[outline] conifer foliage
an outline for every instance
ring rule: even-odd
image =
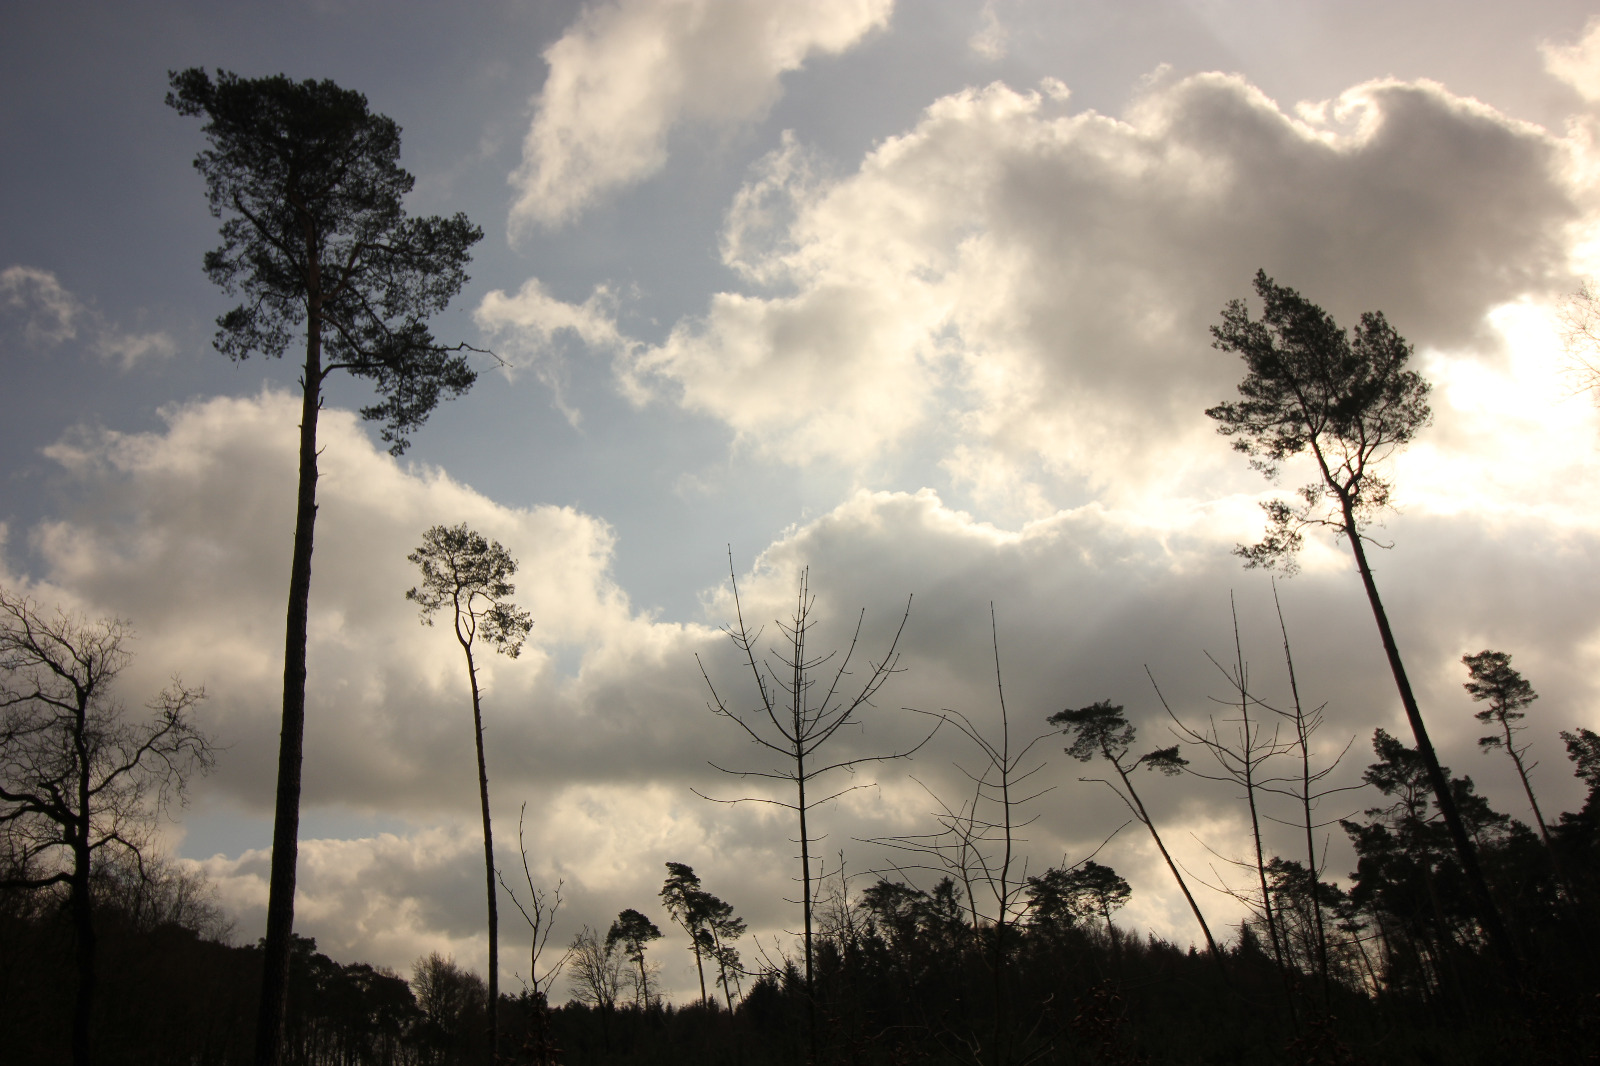
[[[462,289],[470,249],[483,235],[465,216],[408,218],[401,202],[415,181],[399,164],[400,128],[391,118],[370,111],[365,96],[327,80],[295,82],[282,75],[253,79],[194,68],[172,73],[166,103],[184,116],[203,118],[207,145],[195,158],[212,215],[221,220],[221,245],[204,256],[204,268],[211,281],[243,301],[217,319],[216,348],[237,363],[253,354],[281,358],[298,335],[304,337],[297,501],[287,612],[282,718],[257,1062],[269,1066],[279,1061],[291,951],[304,731],[307,632],[318,471],[317,423],[327,376],[342,371],[371,382],[381,400],[361,410],[364,417],[382,423],[381,435],[397,455],[441,400],[465,392],[476,379],[461,346],[436,342],[426,323]]]

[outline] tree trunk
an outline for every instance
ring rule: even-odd
[[[1258,762],[1255,758],[1255,737],[1248,711],[1249,701],[1248,687],[1238,626],[1236,606],[1230,593],[1236,649],[1236,678],[1241,700],[1242,737],[1240,759],[1242,765],[1255,854],[1255,863],[1262,900],[1262,908],[1274,957],[1283,982],[1291,1027],[1298,1034],[1299,1026],[1295,996],[1295,984],[1279,927],[1279,917],[1275,915],[1267,879],[1259,813],[1256,799],[1254,774]]]
[[[1294,706],[1296,741],[1301,753],[1301,802],[1306,845],[1313,920],[1315,924],[1316,956],[1324,1012],[1331,1008],[1330,979],[1326,931],[1320,901],[1320,871],[1317,863],[1310,790],[1312,777],[1309,767],[1309,740],[1305,715],[1299,694],[1286,625],[1274,582],[1273,592],[1283,638],[1286,663]]]
[[[805,994],[807,1007],[809,1062],[814,1066],[819,1062],[819,1051],[813,976],[812,887],[811,880],[807,815],[805,758],[802,714],[805,689],[801,665],[804,661],[803,632],[797,628],[794,675],[791,699],[796,765],[797,802],[802,865],[803,892],[802,896]]]
[[[1176,865],[1166,848],[1129,779],[1119,762],[1103,749],[1105,755],[1115,768],[1133,800],[1140,821],[1145,824],[1165,861],[1184,895],[1206,939],[1209,951],[1225,979],[1227,975],[1224,960],[1198,905]]]
[[[70,883],[71,912],[75,939],[75,958],[78,982],[75,997],[72,1025],[72,1052],[74,1066],[88,1066],[91,1061],[91,1033],[94,995],[96,982],[95,965],[96,942],[93,920],[90,875],[90,854],[87,844],[87,817],[79,828],[82,834],[74,843],[75,864]]]
[[[479,785],[485,857],[488,924],[488,1024],[492,1064],[499,1059],[498,1003],[498,931],[494,857],[479,688],[469,641],[462,640],[469,672],[475,733],[478,780]]]
[[[704,979],[702,952],[697,933],[691,928],[690,932],[692,949],[696,960],[702,1006],[708,1005],[709,1001]]]
[[[303,393],[296,519],[287,614],[282,715],[271,868],[256,1051],[256,1066],[277,1066],[285,1022],[295,895],[299,807],[303,754],[309,597],[318,472],[316,437],[322,379],[319,306],[313,298],[307,325],[307,350],[302,383]]]
[[[1546,847],[1554,853],[1547,827],[1529,781],[1527,771],[1513,743],[1514,737],[1507,719],[1502,715],[1500,721],[1504,731],[1506,749],[1515,766],[1536,819],[1536,823]]]
[[[1344,532],[1350,543],[1397,687],[1420,754],[1426,767],[1439,809],[1444,818],[1490,945],[1511,980],[1520,984],[1521,967],[1499,911],[1490,894],[1477,859],[1477,854],[1467,833],[1421,716],[1366,557],[1353,512],[1348,501],[1342,501]]]

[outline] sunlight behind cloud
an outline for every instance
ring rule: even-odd
[[[1600,103],[1600,17],[1589,22],[1581,39],[1570,45],[1547,43],[1541,47],[1547,71],[1553,76],[1569,85],[1591,103]]]
[[[1122,506],[1152,505],[1205,484],[1235,485],[1240,472],[1201,412],[1233,391],[1237,363],[1208,349],[1207,327],[1259,266],[1353,323],[1356,311],[1380,306],[1410,339],[1470,350],[1477,325],[1493,307],[1528,290],[1545,291],[1562,275],[1565,227],[1574,219],[1555,137],[1428,83],[1370,82],[1292,117],[1239,76],[1203,75],[1151,84],[1120,120],[1089,111],[1062,115],[1060,100],[995,84],[936,100],[913,129],[876,146],[852,175],[824,181],[792,138],[760,164],[729,210],[723,255],[758,291],[716,293],[704,314],[680,320],[664,343],[621,349],[622,384],[630,396],[662,398],[722,421],[759,454],[797,466],[822,459],[860,466],[896,448],[934,449],[951,477],[1010,514],[1043,515],[1081,486]]]
[[[693,795],[744,795],[742,787],[706,763],[759,770],[745,736],[709,712],[698,661],[741,711],[754,706],[748,667],[715,625],[733,617],[730,587],[719,581],[705,592],[705,623],[666,623],[635,612],[608,573],[614,536],[603,522],[566,508],[507,509],[434,469],[404,465],[375,448],[352,412],[327,410],[307,720],[306,812],[381,811],[410,830],[306,844],[304,928],[329,950],[398,967],[435,948],[481,966],[481,887],[467,858],[476,801],[460,653],[442,633],[422,627],[402,595],[416,577],[404,558],[428,523],[464,520],[504,543],[521,562],[515,598],[537,621],[522,658],[482,660],[490,775],[500,827],[527,801],[530,860],[547,888],[564,876],[572,890],[568,922],[604,926],[620,908],[652,903],[664,861],[688,861],[770,941],[792,928],[793,827],[770,809],[713,805]],[[989,726],[996,711],[989,608],[994,604],[1014,726],[1031,735],[1053,711],[1107,697],[1124,703],[1145,737],[1160,741],[1167,726],[1142,670],[1148,664],[1181,714],[1219,688],[1204,652],[1228,646],[1228,590],[1238,589],[1249,654],[1273,661],[1278,644],[1269,587],[1228,552],[1261,528],[1250,495],[1149,514],[1092,503],[1007,529],[922,491],[859,492],[738,563],[743,606],[767,656],[793,603],[795,573],[808,565],[820,615],[814,649],[844,648],[862,617],[861,660],[881,655],[911,597],[899,673],[857,729],[835,738],[840,757],[909,749],[926,733],[926,719],[900,708],[957,708]],[[31,532],[47,570],[31,587],[39,595],[132,619],[140,638],[128,692],[154,691],[175,671],[209,689],[204,721],[228,747],[224,770],[199,784],[196,799],[261,818],[271,803],[286,555],[296,447],[293,397],[270,392],[170,408],[164,433],[81,434],[56,448],[58,491],[97,502]],[[1590,599],[1567,557],[1590,550],[1597,534],[1507,509],[1498,529],[1411,513],[1396,519],[1396,554],[1378,562],[1385,593],[1417,663],[1421,698],[1438,706],[1458,695],[1458,645],[1492,639],[1510,625],[1546,630],[1528,664],[1551,699],[1588,707],[1593,675],[1574,670],[1573,646],[1594,640],[1583,616]],[[1291,627],[1318,636],[1297,658],[1304,692],[1335,707],[1341,729],[1361,735],[1395,722],[1377,643],[1347,559],[1331,540],[1310,544],[1305,572],[1281,588]],[[926,831],[931,799],[967,788],[956,767],[971,754],[954,734],[850,784],[880,782],[818,810],[815,822],[865,871],[881,858],[846,840]],[[1086,854],[1126,816],[1046,744],[1052,791],[1027,845],[1036,866]],[[1240,847],[1229,795],[1153,785],[1149,802],[1178,840],[1195,831],[1225,854]],[[1126,917],[1185,944],[1192,935],[1150,858],[1131,835],[1100,856],[1134,881],[1142,900]],[[200,863],[251,939],[264,906],[265,853],[245,850]],[[1455,576],[1492,562],[1521,596],[1511,603]],[[1475,733],[1446,715],[1439,742],[1470,744]],[[577,671],[557,669],[558,652],[577,648]],[[1479,778],[1486,790],[1508,787],[1491,766]],[[1518,538],[1526,553],[1506,559],[1503,538]],[[676,987],[690,987],[681,954]]]
[[[1554,528],[1600,528],[1600,514],[1592,505],[1592,487],[1600,478],[1600,463],[1593,446],[1600,433],[1600,419],[1588,395],[1574,394],[1554,315],[1549,307],[1525,301],[1496,307],[1486,318],[1503,343],[1503,357],[1496,359],[1469,352],[1419,352],[1420,369],[1435,386],[1431,399],[1436,421],[1396,463],[1400,505],[1443,514],[1471,513],[1484,522],[1539,515]]]

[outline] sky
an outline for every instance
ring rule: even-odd
[[[746,961],[796,952],[796,830],[778,808],[706,801],[759,794],[759,782],[713,769],[771,770],[737,726],[711,713],[706,677],[736,710],[755,707],[756,687],[722,628],[734,620],[730,575],[770,657],[806,566],[816,605],[812,649],[858,647],[845,684],[864,681],[910,606],[892,679],[835,744],[840,758],[905,751],[944,708],[999,734],[996,649],[1013,738],[1044,735],[1048,714],[1106,699],[1125,706],[1148,748],[1175,742],[1151,678],[1180,718],[1227,728],[1235,616],[1253,690],[1282,706],[1289,694],[1272,578],[1230,554],[1262,534],[1260,503],[1308,479],[1293,463],[1274,486],[1229,448],[1203,410],[1232,396],[1243,369],[1207,332],[1260,268],[1348,323],[1377,309],[1415,346],[1415,366],[1432,384],[1433,424],[1392,464],[1396,506],[1376,529],[1375,574],[1441,759],[1507,811],[1528,820],[1509,759],[1479,752],[1462,655],[1503,649],[1542,695],[1527,718],[1542,807],[1570,811],[1581,799],[1556,733],[1600,724],[1600,415],[1563,347],[1562,308],[1600,268],[1600,19],[1586,3],[925,0],[494,2],[459,11],[403,1],[63,3],[12,5],[0,41],[0,189],[9,208],[0,239],[0,584],[91,618],[126,618],[137,635],[120,694],[133,714],[174,675],[207,689],[201,720],[225,750],[160,833],[170,856],[209,877],[243,944],[264,929],[298,418],[293,362],[229,361],[210,346],[215,318],[232,304],[200,271],[218,237],[195,171],[200,126],[163,105],[171,69],[334,79],[401,124],[414,215],[465,213],[484,229],[466,288],[433,323],[437,336],[494,350],[470,394],[441,406],[398,459],[359,418],[363,386],[336,380],[322,423],[296,929],[337,959],[397,968],[435,949],[481,971],[487,956],[471,711],[459,648],[404,600],[424,529],[467,521],[519,559],[516,600],[536,621],[519,659],[480,655],[498,861],[515,886],[518,811],[534,881],[563,890],[557,940],[633,907],[654,916],[666,861],[686,862],[751,925]],[[1302,697],[1326,710],[1316,749],[1339,785],[1357,785],[1375,727],[1410,738],[1347,547],[1313,536],[1296,575],[1276,582]],[[855,892],[892,868],[876,838],[930,832],[939,804],[961,805],[976,751],[948,728],[907,760],[863,766],[814,817],[830,876],[843,861]],[[1217,927],[1237,922],[1248,824],[1229,785],[1150,776],[1141,791]],[[1121,803],[1047,737],[1025,834],[1029,873],[1084,859],[1126,820]],[[1096,853],[1134,885],[1121,923],[1190,943],[1198,933],[1151,843],[1129,826]],[[502,988],[528,976],[527,933],[502,897]],[[681,934],[653,950],[675,997],[690,997],[693,964]],[[1354,866],[1337,826],[1325,832],[1330,878]],[[1329,821],[1378,802],[1350,791],[1320,805]],[[1270,844],[1296,858],[1292,832],[1272,824]]]

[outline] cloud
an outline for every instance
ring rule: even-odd
[[[124,371],[149,358],[170,358],[177,349],[171,337],[163,332],[137,334],[118,331],[61,285],[52,272],[18,264],[0,271],[0,307],[6,316],[20,325],[21,336],[27,345],[36,348],[54,348],[78,338],[80,330],[88,335],[90,350],[106,361],[118,363]]]
[[[473,315],[477,326],[497,342],[504,354],[512,360],[508,373],[513,375],[520,366],[531,366],[541,383],[551,390],[556,405],[574,428],[581,422],[581,412],[567,401],[567,367],[557,339],[566,334],[594,351],[622,354],[634,343],[622,333],[616,320],[618,297],[609,286],[599,285],[582,305],[564,302],[551,295],[537,278],[531,278],[513,295],[495,289],[484,296]]]
[[[1546,43],[1541,47],[1546,69],[1551,75],[1568,84],[1590,103],[1600,103],[1600,17],[1589,22],[1581,39],[1572,45]]]
[[[566,222],[604,194],[651,176],[665,164],[669,132],[684,122],[725,128],[761,118],[781,94],[781,75],[801,68],[811,56],[839,54],[888,23],[894,0],[824,0],[803,4],[776,4],[739,0],[616,0],[586,8],[575,24],[543,53],[550,73],[535,103],[535,116],[524,143],[524,161],[510,179],[518,193],[511,214],[511,231]]]
[[[30,343],[54,346],[77,336],[77,321],[85,311],[82,305],[61,286],[53,273],[21,265],[14,265],[0,272],[0,295],[8,312],[21,319],[24,335]]]
[[[565,507],[503,508],[434,469],[404,467],[376,452],[352,412],[328,410],[320,424],[319,505],[312,604],[306,800],[364,809],[416,813],[471,799],[473,775],[433,775],[424,770],[437,757],[471,760],[471,729],[439,708],[461,706],[461,654],[439,630],[423,627],[403,596],[418,576],[406,558],[428,526],[464,522],[505,544],[521,564],[517,602],[533,611],[536,629],[518,661],[489,656],[480,664],[495,712],[519,708],[499,729],[531,736],[568,710],[595,721],[570,733],[586,752],[535,751],[526,774],[604,773],[603,737],[621,708],[588,705],[583,664],[591,658],[655,657],[690,633],[681,627],[652,625],[635,615],[608,573],[614,537],[606,523]],[[41,523],[30,539],[56,581],[89,602],[107,604],[134,619],[160,654],[140,654],[141,668],[161,677],[176,671],[211,687],[217,727],[249,752],[218,787],[249,807],[264,809],[271,795],[277,687],[294,492],[298,400],[269,391],[252,398],[215,400],[167,409],[163,434],[78,433],[46,450],[97,504],[98,521]],[[221,610],[231,621],[220,631],[213,620]],[[581,649],[577,678],[568,667]]]
[[[979,55],[988,60],[995,61],[1005,57],[1008,34],[998,15],[996,0],[986,0],[981,12],[982,27],[969,40],[969,47]]]
[[[912,129],[875,147],[850,175],[826,181],[791,139],[759,165],[729,212],[723,256],[754,288],[715,294],[703,314],[680,320],[663,343],[628,348],[622,370],[630,394],[663,398],[728,424],[746,445],[789,463],[829,460],[864,467],[899,449],[938,450],[956,482],[977,485],[998,462],[1045,512],[1079,492],[1169,495],[1222,462],[1202,410],[1232,392],[1238,366],[1209,348],[1207,331],[1226,299],[1244,295],[1258,266],[1352,323],[1358,311],[1381,308],[1414,344],[1498,358],[1484,343],[1486,317],[1498,305],[1568,287],[1567,235],[1578,214],[1562,177],[1562,141],[1431,83],[1372,82],[1289,114],[1240,77],[1211,74],[1154,81],[1121,117],[1064,112],[1064,87],[1021,93],[999,83],[938,99]]]
[[[668,621],[639,614],[609,574],[614,535],[603,521],[564,507],[506,508],[434,468],[403,464],[373,446],[353,412],[326,410],[312,604],[304,804],[308,816],[379,811],[399,829],[304,842],[302,929],[337,956],[405,968],[429,949],[483,966],[473,744],[459,649],[402,599],[416,575],[405,557],[428,524],[464,521],[505,544],[521,563],[515,598],[537,621],[521,659],[482,658],[490,776],[502,867],[514,869],[511,819],[527,801],[526,841],[536,880],[567,883],[561,939],[585,922],[603,929],[622,907],[653,908],[666,860],[688,862],[772,944],[793,947],[793,829],[783,811],[749,803],[727,808],[695,797],[763,794],[707,766],[771,770],[739,730],[710,713],[696,657],[736,710],[757,706],[748,666],[716,625],[734,618],[730,586],[707,573],[704,619]],[[868,661],[881,658],[912,595],[897,675],[832,749],[841,759],[906,749],[923,736],[927,719],[901,708],[958,709],[992,732],[998,722],[989,604],[994,604],[1005,693],[1016,736],[1032,736],[1050,712],[1107,698],[1125,705],[1145,744],[1169,744],[1165,718],[1143,671],[1149,665],[1178,714],[1201,719],[1228,688],[1204,654],[1231,655],[1230,589],[1237,593],[1246,655],[1265,698],[1284,699],[1279,636],[1266,577],[1241,571],[1228,549],[1261,528],[1249,495],[1193,505],[1180,520],[1092,503],[1011,528],[981,521],[926,491],[859,493],[765,547],[739,577],[743,611],[769,655],[793,606],[795,573],[809,565],[818,619],[811,650],[844,649],[865,607],[853,684]],[[194,807],[266,815],[272,805],[298,406],[290,395],[270,392],[173,406],[156,434],[79,433],[50,448],[65,515],[27,534],[43,565],[33,578],[7,577],[44,599],[131,618],[139,635],[125,690],[133,707],[175,673],[209,689],[203,716],[228,748],[216,773],[197,788]],[[1565,774],[1553,732],[1593,721],[1600,636],[1593,565],[1600,533],[1586,521],[1552,521],[1576,496],[1544,511],[1483,516],[1424,508],[1390,522],[1395,551],[1379,556],[1379,580],[1443,759],[1475,777],[1500,807],[1517,811],[1518,787],[1508,767],[1478,754],[1459,656],[1488,646],[1507,649],[1546,699],[1530,713],[1531,738],[1547,763],[1537,784],[1552,809],[1570,809],[1580,790]],[[1303,695],[1329,707],[1323,757],[1358,739],[1340,783],[1356,780],[1373,726],[1405,729],[1359,584],[1333,544],[1281,589]],[[829,870],[842,848],[853,871],[885,870],[885,855],[858,841],[929,830],[934,795],[959,798],[975,751],[946,730],[909,763],[886,763],[839,784],[870,784],[815,812]],[[1052,791],[1035,805],[1027,843],[1031,870],[1088,854],[1126,815],[1052,739],[1038,747]],[[1230,855],[1245,848],[1241,809],[1225,788],[1151,777],[1145,796],[1182,861],[1201,871],[1213,860],[1199,841]],[[1153,847],[1127,830],[1101,856],[1135,884],[1126,921],[1187,942],[1195,934]],[[200,859],[249,940],[257,934],[265,896],[266,854],[244,851]],[[694,982],[688,954],[676,939],[663,945],[670,987],[682,993]],[[511,983],[527,943],[507,902],[503,954]],[[1218,927],[1237,910],[1223,896],[1202,898]],[[1496,384],[1467,382],[1440,388],[1469,398]],[[1272,846],[1292,855],[1292,834],[1273,829]],[[1345,871],[1336,839],[1332,875]]]

